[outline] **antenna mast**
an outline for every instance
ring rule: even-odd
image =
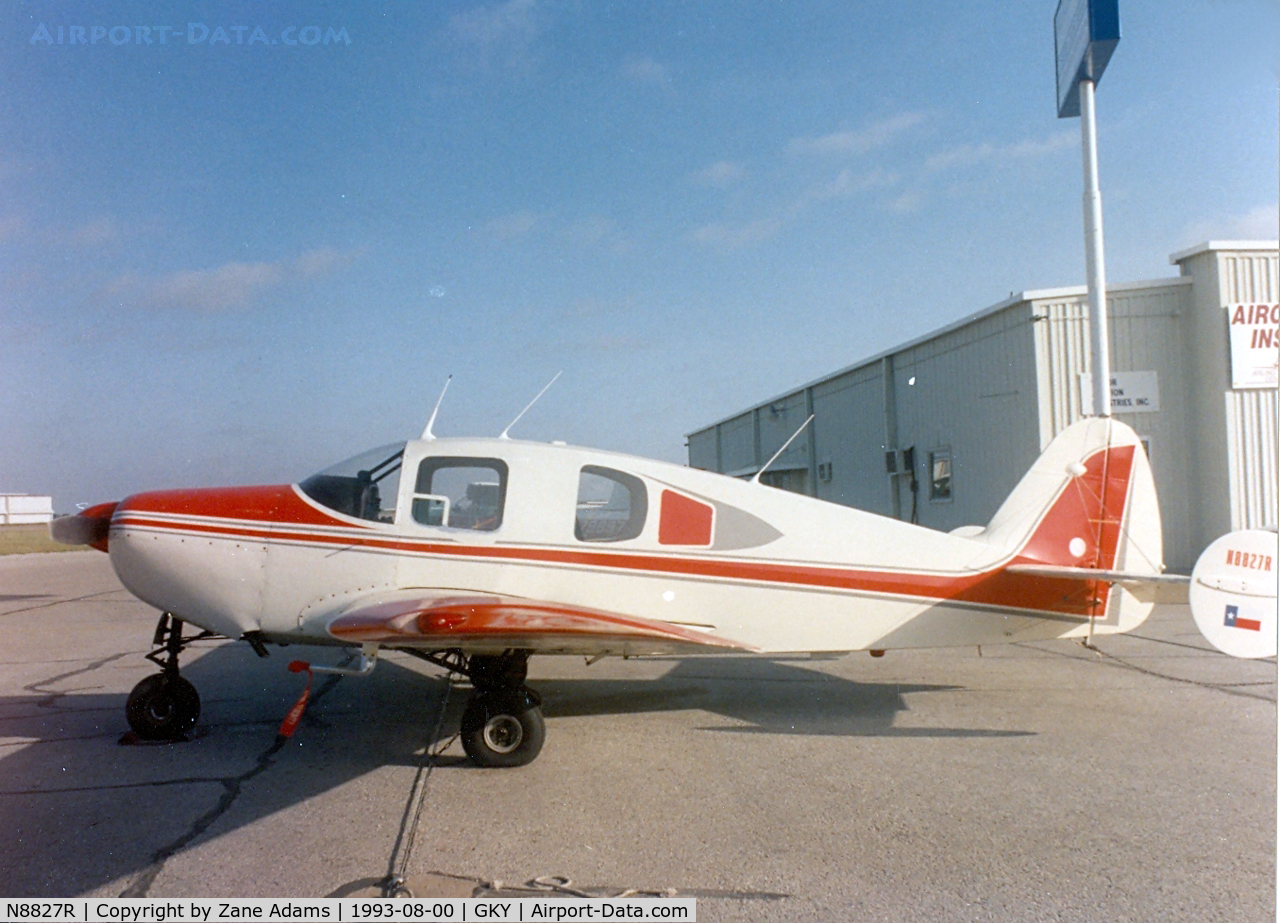
[[[792,435],[760,469],[752,479],[750,483],[759,483],[760,478],[765,471],[788,447],[814,418],[815,414],[810,414],[808,417]]]
[[[554,383],[561,375],[563,371],[559,371],[543,388],[502,432],[498,438],[501,439],[509,439],[509,432],[514,426]]]
[[[449,375],[439,396],[424,430],[420,438],[423,440],[433,440],[436,438],[433,433],[432,429],[444,396],[453,376]]]

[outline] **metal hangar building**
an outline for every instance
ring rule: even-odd
[[[1091,406],[1086,291],[1083,286],[1022,292],[942,329],[813,381],[688,435],[689,465],[744,478],[755,474],[812,413],[815,420],[760,477],[764,483],[942,530],[985,524],[1049,441]],[[1280,345],[1280,255],[1276,241],[1211,241],[1170,256],[1178,277],[1107,285],[1114,416],[1139,432],[1151,460],[1162,509],[1166,565],[1186,573],[1209,542],[1234,529],[1277,525],[1277,356]]]

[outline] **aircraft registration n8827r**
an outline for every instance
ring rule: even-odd
[[[124,587],[163,612],[150,656],[162,669],[132,690],[126,710],[131,727],[143,738],[180,738],[196,724],[200,697],[178,670],[178,654],[196,637],[244,639],[263,657],[271,644],[329,644],[359,648],[360,665],[349,669],[290,664],[297,671],[368,673],[382,648],[414,654],[468,678],[474,688],[461,720],[463,748],[481,766],[517,766],[535,759],[545,738],[539,695],[524,684],[531,654],[615,656],[858,651],[1087,637],[1130,630],[1143,623],[1164,583],[1184,592],[1187,578],[1163,575],[1161,525],[1151,471],[1136,434],[1121,422],[1098,417],[1078,422],[1056,437],[986,527],[947,534],[725,475],[602,451],[501,438],[435,438],[430,423],[420,439],[374,449],[294,484],[141,493],[54,522],[54,537],[106,550]],[[204,631],[184,636],[184,622]]]

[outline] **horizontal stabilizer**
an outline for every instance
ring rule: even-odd
[[[544,653],[629,656],[724,651],[746,651],[752,648],[694,627],[537,600],[455,590],[411,589],[382,593],[364,599],[347,608],[327,625],[330,634],[341,641],[436,650],[459,649],[471,653],[497,653],[514,648]]]
[[[1147,597],[1148,601],[1166,604],[1187,604],[1191,578],[1184,575],[1143,573],[1078,567],[1032,564],[1013,564],[1004,569],[1010,573],[1070,580],[1091,581],[1122,584],[1141,597]],[[1149,588],[1150,592],[1143,592],[1143,588]]]

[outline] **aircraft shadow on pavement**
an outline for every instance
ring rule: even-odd
[[[123,746],[125,692],[101,692],[103,679],[91,670],[62,672],[26,687],[27,694],[0,698],[0,735],[32,741],[0,759],[0,864],[6,880],[0,890],[7,896],[68,896],[93,891],[115,881],[126,896],[144,896],[167,858],[200,841],[219,836],[299,804],[387,765],[420,766],[424,749],[454,736],[469,689],[451,688],[443,721],[439,719],[449,685],[435,668],[413,669],[386,658],[371,677],[350,679],[316,676],[306,717],[292,741],[278,740],[275,729],[302,689],[302,678],[283,670],[294,649],[260,662],[242,645],[222,645],[183,666],[183,672],[199,689],[204,703],[200,722],[188,743]],[[1015,736],[1023,733],[946,728],[896,729],[894,717],[906,708],[904,694],[950,690],[956,687],[859,683],[778,662],[732,658],[681,661],[659,679],[535,679],[548,719],[701,709],[738,723],[698,730],[747,733],[863,736]],[[305,649],[295,654],[334,664],[336,652]],[[439,760],[440,768],[464,765],[459,758]]]
[[[610,714],[614,715],[697,709],[737,721],[742,724],[699,728],[699,730],[739,733],[833,736],[1022,737],[1031,732],[964,728],[894,727],[896,715],[908,709],[904,694],[954,691],[960,687],[942,685],[857,682],[777,660],[735,658],[704,658],[679,661],[663,678],[650,680],[544,680],[533,683],[544,697],[544,713],[548,718]]]

